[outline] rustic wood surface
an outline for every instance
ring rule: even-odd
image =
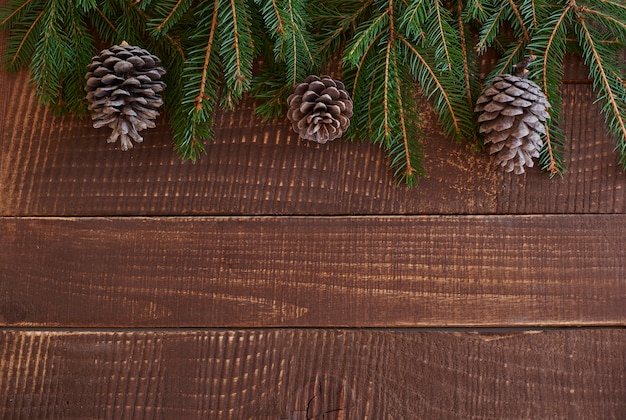
[[[219,112],[215,142],[207,145],[207,153],[195,164],[181,161],[173,150],[165,119],[161,119],[157,128],[145,132],[145,141],[128,152],[120,152],[119,147],[106,143],[107,129],[93,130],[89,118],[55,117],[52,112],[39,104],[25,74],[10,75],[3,73],[0,101],[10,108],[2,122],[1,163],[4,170],[0,172],[0,215],[23,216],[27,215],[62,216],[293,214],[495,214],[562,213],[626,213],[626,176],[618,165],[614,141],[605,134],[603,122],[590,83],[566,83],[562,87],[564,128],[569,138],[568,173],[562,178],[552,179],[535,167],[522,177],[497,171],[488,155],[442,137],[436,124],[426,126],[425,156],[428,174],[417,189],[408,190],[391,178],[383,150],[369,143],[334,142],[324,145],[301,142],[285,122],[265,123],[255,117],[251,100],[246,102],[235,112]],[[568,66],[575,73],[580,72],[574,62]]]
[[[626,350],[626,331],[616,329],[550,330],[466,332],[354,330],[260,330],[113,331],[105,332],[44,331],[5,331],[0,337],[0,415],[4,418],[54,418],[245,419],[249,418],[278,419],[438,419],[463,418],[569,419],[573,418],[620,419],[626,412],[624,361]]]
[[[38,103],[25,73],[0,75],[0,418],[108,418],[431,419],[570,419],[626,419],[626,179],[607,136],[583,64],[569,56],[563,88],[563,126],[569,138],[568,174],[551,180],[536,168],[519,177],[498,172],[487,155],[444,139],[435,123],[428,124],[425,148],[428,176],[412,191],[393,183],[382,151],[368,143],[333,142],[324,146],[300,143],[285,122],[263,123],[253,115],[253,102],[246,101],[235,113],[219,112],[215,141],[197,164],[182,163],[173,151],[165,116],[134,150],[124,153],[106,142],[106,131],[92,129],[88,118],[57,117]],[[6,37],[0,33],[0,54]]]
[[[6,239],[0,246],[0,270],[5,274],[0,283],[0,295],[9,300],[0,316],[7,325],[59,327],[192,327],[205,326],[238,327],[303,326],[313,327],[526,326],[626,325],[626,215],[530,216],[297,217],[91,218],[7,218],[0,221]]]

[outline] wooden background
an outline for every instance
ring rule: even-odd
[[[88,118],[58,117],[38,104],[26,74],[0,73],[0,418],[155,418],[384,419],[557,418],[626,419],[626,182],[581,63],[570,56],[562,89],[564,128],[569,140],[568,175],[552,179],[535,168],[520,176],[500,173],[487,155],[443,139],[435,122],[427,126],[426,158],[428,175],[416,190],[394,185],[383,152],[369,143],[334,142],[323,146],[299,141],[285,122],[265,123],[254,117],[252,102],[245,102],[235,113],[219,113],[215,142],[207,145],[207,153],[197,164],[182,163],[173,151],[165,119],[145,135],[145,142],[125,154],[106,142],[107,131],[92,129]]]

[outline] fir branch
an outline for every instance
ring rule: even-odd
[[[8,27],[12,27],[15,23],[21,21],[23,17],[33,6],[37,2],[34,0],[27,0],[22,2],[19,0],[14,0],[3,6],[0,10],[0,28],[4,29]]]
[[[444,82],[444,79],[425,57],[412,43],[402,36],[398,35],[399,39],[410,53],[412,73],[416,76],[425,95],[429,99],[434,97],[434,107],[438,111],[443,127],[447,134],[456,139],[462,139],[470,132],[464,128],[470,124],[473,119],[465,105],[464,94],[459,95],[458,89],[456,81],[450,80]],[[459,104],[459,96],[462,98],[463,105]]]
[[[342,15],[338,12],[327,21],[325,26],[332,28],[337,28],[329,32],[323,34],[322,40],[317,55],[328,55],[328,51],[331,45],[343,35],[349,32],[350,28],[356,28],[361,18],[368,11],[374,0],[367,0],[360,2],[355,2],[354,5],[359,6],[354,10],[350,10],[346,15]],[[340,4],[344,5],[348,2],[343,2]],[[333,20],[338,17],[338,21]]]
[[[93,10],[97,13],[91,15],[91,21],[98,31],[98,35],[105,40],[112,41],[117,38],[119,32],[115,26],[104,13],[101,8],[96,6]]]
[[[485,81],[487,83],[494,77],[499,74],[511,72],[514,65],[523,59],[526,51],[527,41],[521,38],[508,45],[504,54],[499,59],[487,77]]]
[[[619,72],[615,62],[611,58],[615,51],[608,50],[608,46],[597,41],[603,38],[591,28],[584,17],[585,9],[577,8],[576,32],[582,47],[585,62],[590,68],[590,72],[594,82],[594,88],[598,92],[598,96],[604,103],[601,109],[605,116],[609,131],[617,137],[621,165],[626,169],[626,106],[623,101],[617,98],[626,98],[626,87],[623,80],[618,76]]]
[[[253,55],[253,44],[249,14],[246,3],[242,0],[227,0],[220,3],[218,31],[221,42],[220,53],[225,79],[225,88],[223,104],[226,108],[233,109],[235,105],[241,98],[244,92],[249,91],[252,78]]]
[[[543,170],[549,171],[550,175],[561,174],[565,171],[564,159],[565,147],[565,135],[559,126],[562,102],[560,90],[563,74],[563,62],[566,50],[567,35],[571,13],[571,5],[567,3],[564,7],[555,10],[543,20],[542,24],[537,30],[528,48],[537,56],[528,75],[532,79],[537,78],[551,105],[548,125],[543,147],[540,152],[539,162]]]
[[[481,0],[466,0],[464,10],[463,8],[462,18],[464,22],[469,22],[473,20],[477,20],[483,23],[487,18],[489,14],[488,10],[484,7]],[[463,3],[463,0],[461,0],[459,4]]]
[[[308,15],[306,11],[304,0],[254,0],[260,7],[262,17],[270,37],[274,42],[274,57],[268,58],[268,62],[283,63],[286,76],[284,79],[291,89],[313,71],[317,64],[314,57],[317,50],[316,44],[308,30]]]
[[[384,91],[383,98],[383,139],[388,145],[391,131],[389,121],[389,94],[391,85],[390,78],[390,71],[392,70],[397,71],[397,61],[394,53],[393,62],[394,65],[392,69],[390,61],[392,48],[395,47],[395,38],[394,17],[393,0],[389,0],[387,9],[387,13],[389,16],[389,32],[385,48],[384,75],[383,87]],[[394,84],[398,82],[394,79]]]
[[[515,18],[512,26],[516,29],[521,30],[521,32],[525,41],[529,41],[530,39],[529,32],[526,24],[514,0],[506,0],[510,8],[501,7],[505,10],[511,10]]]
[[[479,35],[479,40],[476,47],[476,51],[480,54],[484,53],[488,47],[492,44],[499,32],[499,28],[501,24],[501,20],[504,16],[505,12],[505,8],[501,8],[489,14],[487,18],[482,24],[480,28]]]
[[[537,0],[526,0],[520,5],[519,10],[521,15],[524,16],[524,15],[530,18],[529,27],[534,28],[538,27],[539,17],[539,5],[537,4]],[[529,19],[524,19],[526,22]]]
[[[420,118],[417,105],[415,102],[415,92],[411,80],[396,73],[397,78],[394,82],[396,89],[395,94],[397,98],[401,141],[394,141],[388,151],[390,159],[390,167],[394,172],[394,176],[399,182],[403,182],[408,186],[413,186],[417,185],[418,176],[424,176],[422,143],[418,140],[423,137],[419,129]],[[394,53],[394,66],[397,66],[396,57]]]
[[[147,24],[147,27],[153,36],[159,36],[165,34],[183,18],[193,3],[193,0],[159,0],[152,12],[158,16],[158,17],[150,19]]]
[[[613,15],[603,11],[590,8],[582,8],[580,13],[593,18],[594,21],[600,23],[605,28],[611,31],[614,36],[616,37],[618,42],[626,42],[626,21],[618,19]],[[601,41],[605,42],[616,41],[614,40],[608,40],[602,39]]]
[[[182,76],[183,80],[183,91],[180,105],[173,110],[171,120],[173,137],[176,149],[183,159],[195,161],[205,149],[202,140],[213,138],[214,115],[219,85],[219,80],[217,36],[220,0],[215,0],[213,4],[207,3],[199,6],[195,13],[198,18],[197,29],[190,37],[190,41],[193,45],[187,52]]]
[[[625,13],[626,11],[626,4],[624,3],[619,2],[611,0],[599,0],[602,4],[612,6],[618,9],[622,9]]]
[[[413,2],[408,4],[406,16],[402,19],[407,35],[415,39],[423,39],[430,47],[434,49],[436,58],[441,61],[441,70],[453,70],[455,62],[451,56],[455,52],[460,51],[460,44],[457,36],[458,32],[451,24],[451,13],[442,7],[439,0],[429,2],[425,2],[421,0],[413,0]]]
[[[466,34],[466,29],[463,14],[463,4],[462,0],[457,0],[457,23],[459,31],[459,44],[461,49],[462,61],[462,72],[464,84],[464,88],[466,95],[468,109],[473,110],[474,108],[475,102],[474,98],[478,95],[479,85],[477,78],[475,76],[477,73],[475,58],[470,55],[468,46],[470,45],[471,40]],[[472,124],[473,145],[477,146],[480,145],[476,124]]]
[[[41,30],[38,26],[45,11],[41,10],[36,14],[34,19],[23,32],[18,30],[15,30],[13,35],[19,40],[14,48],[15,42],[13,37],[11,37],[8,47],[8,54],[12,55],[11,59],[7,64],[7,68],[12,71],[16,71],[25,65],[31,57],[37,42],[36,38],[39,34]]]

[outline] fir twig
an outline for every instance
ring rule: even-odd
[[[600,100],[604,103],[601,109],[605,116],[609,131],[617,137],[617,147],[620,151],[620,163],[626,170],[626,105],[623,100],[626,96],[626,86],[623,79],[619,75],[619,71],[616,61],[617,51],[608,44],[604,44],[597,42],[604,37],[597,30],[591,27],[585,18],[587,8],[578,7],[576,11],[577,19],[576,31],[583,50],[583,55],[585,62],[590,68],[590,72],[594,81],[594,87],[598,94]],[[603,23],[608,21],[604,18]]]
[[[616,137],[621,163],[626,169],[626,75],[618,54],[626,39],[626,3],[614,0],[325,0],[216,0],[207,3],[190,0],[135,1],[127,0],[10,0],[0,8],[0,28],[10,31],[4,59],[10,71],[28,66],[41,100],[66,113],[84,111],[84,71],[95,49],[91,29],[105,42],[145,45],[158,52],[167,68],[165,101],[176,149],[182,158],[196,160],[204,149],[203,141],[213,139],[213,118],[219,104],[232,109],[249,90],[264,101],[256,109],[263,117],[281,117],[286,98],[297,83],[326,65],[327,58],[342,52],[343,78],[354,102],[353,122],[345,136],[354,139],[370,139],[385,149],[396,178],[412,185],[423,172],[419,108],[417,104],[415,82],[437,112],[445,134],[454,139],[471,139],[477,143],[473,104],[478,94],[476,55],[493,48],[501,55],[487,79],[508,71],[527,54],[537,55],[528,77],[538,82],[552,105],[546,138],[540,156],[540,165],[551,174],[564,172],[565,135],[559,126],[561,109],[560,87],[563,81],[563,60],[568,44],[577,44],[588,67],[610,133]],[[260,73],[253,78],[253,62],[261,54]],[[472,44],[471,25],[477,26],[478,40]]]
[[[533,69],[530,74],[531,78],[538,77],[542,88],[551,104],[550,114],[551,116],[543,146],[540,152],[540,166],[552,175],[563,173],[565,169],[563,161],[565,138],[563,131],[559,126],[562,101],[560,91],[563,74],[563,62],[566,50],[566,38],[571,11],[571,7],[568,3],[562,8],[556,10],[545,19],[543,24],[537,31],[529,47],[536,55],[536,60],[533,64]]]

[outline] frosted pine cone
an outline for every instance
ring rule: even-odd
[[[165,88],[165,83],[160,80],[166,71],[160,66],[160,59],[144,49],[124,43],[101,51],[99,55],[94,57],[92,62],[88,67],[86,90],[94,128],[108,126],[113,130],[107,141],[111,143],[120,138],[122,151],[128,150],[134,146],[131,139],[138,143],[142,142],[143,138],[139,135],[139,131],[155,127],[154,119],[160,114],[156,110],[163,105],[161,93]]]
[[[299,133],[300,138],[317,142],[322,144],[341,137],[350,124],[350,119],[353,114],[353,104],[343,83],[328,76],[309,75],[304,82],[297,85],[293,94],[289,96],[288,101],[289,106],[288,117],[295,132]]]
[[[480,124],[480,132],[485,134],[485,144],[489,146],[489,152],[496,155],[497,164],[503,167],[505,171],[520,174],[525,172],[524,166],[533,167],[533,157],[539,157],[539,152],[543,144],[542,138],[546,133],[545,122],[549,117],[548,109],[550,105],[542,91],[533,81],[526,79],[526,67],[533,58],[529,58],[516,66],[520,71],[517,75],[505,74],[496,76],[485,88],[477,101],[475,111],[480,113],[478,120]]]

